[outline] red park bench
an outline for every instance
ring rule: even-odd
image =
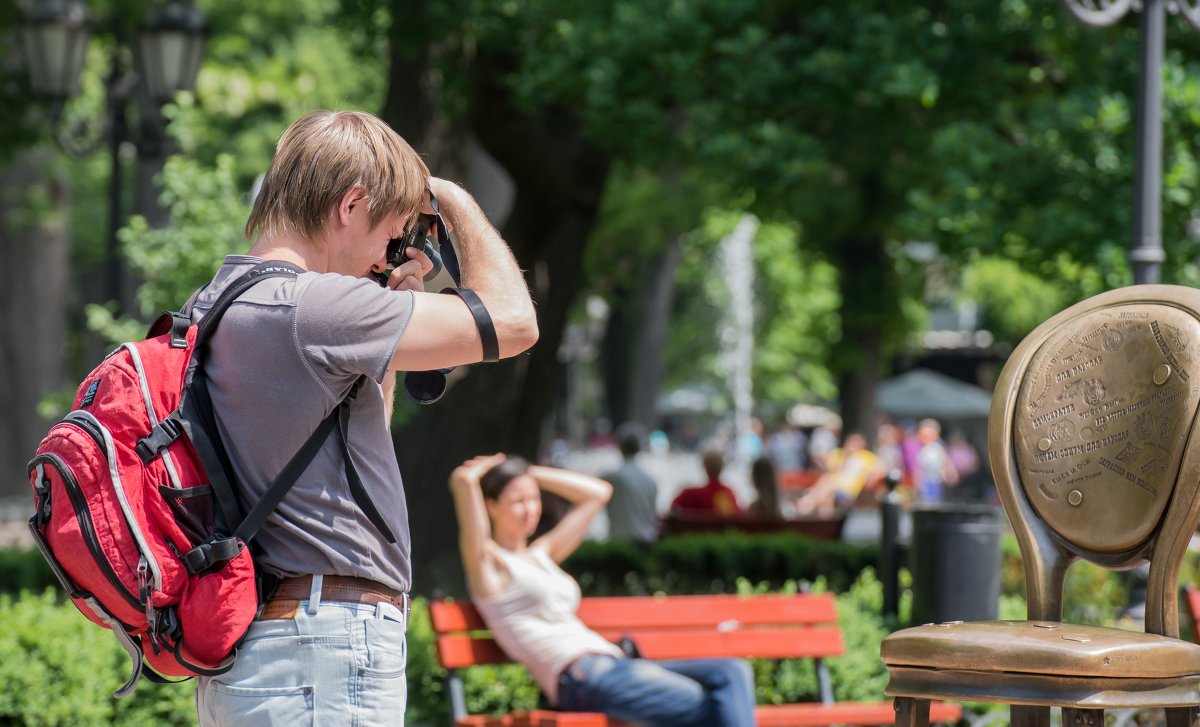
[[[762,727],[846,725],[880,726],[893,724],[895,716],[891,701],[861,703],[835,702],[825,658],[843,654],[846,650],[838,624],[834,597],[829,594],[800,594],[792,596],[764,595],[745,597],[731,595],[583,598],[578,614],[584,623],[611,641],[630,636],[646,659],[706,658],[726,656],[768,659],[812,658],[815,662],[820,702],[757,706],[757,723]],[[440,601],[431,602],[431,616],[440,664],[447,670],[447,691],[456,727],[615,727],[626,724],[597,713],[573,713],[541,709],[499,716],[468,715],[460,670],[480,665],[507,663],[511,661],[490,636],[476,609],[468,602]],[[936,702],[931,705],[930,722],[952,722],[961,719],[961,707]]]

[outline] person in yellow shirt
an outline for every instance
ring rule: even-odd
[[[882,476],[884,468],[882,460],[867,448],[865,439],[860,432],[849,432],[846,437],[842,447],[831,451],[827,461],[828,470],[796,501],[796,513],[802,516],[830,517],[838,510],[848,507],[868,484],[872,484]]]

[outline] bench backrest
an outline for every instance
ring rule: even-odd
[[[822,658],[840,655],[846,650],[837,623],[835,600],[832,594],[799,594],[791,596],[761,595],[746,597],[731,595],[583,598],[578,613],[584,624],[614,642],[624,636],[632,638],[645,658],[666,659],[730,656],[749,658]],[[433,601],[430,608],[440,664],[448,669],[512,661],[491,637],[477,610],[468,602]]]

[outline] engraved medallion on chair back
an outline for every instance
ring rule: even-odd
[[[1051,334],[1032,359],[1019,391],[1014,426],[1014,450],[1025,493],[1037,514],[1065,540],[1086,552],[1121,553],[1140,546],[1152,534],[1171,498],[1199,395],[1200,322],[1182,310],[1164,305],[1130,304],[1087,313]]]

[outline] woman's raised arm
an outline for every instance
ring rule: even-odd
[[[503,453],[472,458],[453,470],[450,477],[450,488],[453,496],[459,528],[459,547],[471,596],[486,596],[495,591],[498,585],[488,547],[491,536],[490,523],[480,485],[482,475],[504,460]]]
[[[582,542],[593,519],[606,505],[611,496],[612,486],[604,480],[580,473],[544,466],[531,466],[528,471],[542,489],[560,496],[570,502],[572,507],[556,526],[536,540],[530,547],[543,547],[556,563],[562,563]]]

